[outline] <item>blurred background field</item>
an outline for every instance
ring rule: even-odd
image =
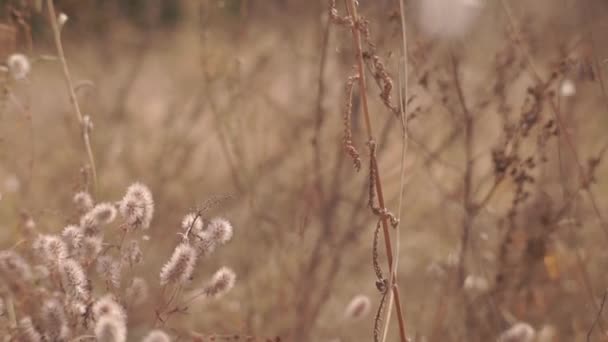
[[[144,255],[163,264],[178,240],[181,218],[196,206],[216,197],[228,197],[211,212],[228,218],[234,226],[234,240],[196,268],[202,276],[227,264],[238,276],[234,289],[218,302],[191,306],[189,313],[171,321],[171,329],[209,334],[242,334],[296,341],[370,341],[380,297],[372,265],[372,243],[376,219],[367,207],[368,157],[358,89],[353,103],[352,132],[364,165],[357,173],[343,148],[345,81],[353,73],[354,53],[350,29],[328,23],[329,1],[245,0],[55,1],[56,9],[69,17],[62,31],[65,52],[82,112],[92,118],[91,144],[96,163],[97,187],[93,185],[78,125],[69,102],[44,2],[0,0],[0,59],[18,52],[27,55],[33,65],[27,79],[16,80],[3,71],[0,107],[0,245],[4,250],[19,241],[30,218],[41,232],[58,233],[76,218],[72,202],[73,193],[89,189],[99,201],[118,201],[128,186],[137,180],[149,186],[155,198],[156,210]],[[402,162],[400,120],[383,105],[370,68],[368,91],[387,206],[400,220],[399,288],[409,334],[414,341],[492,341],[519,321],[536,329],[536,339],[512,341],[607,341],[608,315],[602,314],[602,297],[606,291],[608,180],[604,153],[608,146],[608,93],[604,88],[608,2],[587,0],[497,1],[469,0],[405,0],[408,41],[408,151]],[[392,101],[398,104],[398,68],[402,48],[398,1],[359,1],[360,13],[368,20],[372,40],[394,82]],[[350,300],[359,294],[371,298],[371,312],[355,321],[344,315]],[[148,323],[134,314],[129,340],[138,340]],[[158,278],[159,267],[140,271],[152,283]],[[463,266],[459,264],[464,229],[469,230]],[[405,175],[403,205],[399,208],[401,166]],[[388,341],[398,341],[397,325],[391,323]],[[343,2],[338,0],[337,9],[344,15]]]

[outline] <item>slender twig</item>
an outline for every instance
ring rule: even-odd
[[[455,86],[459,102],[462,109],[465,124],[464,129],[465,169],[463,183],[463,190],[464,216],[462,226],[461,246],[459,259],[458,272],[458,282],[459,286],[463,284],[465,276],[465,263],[466,255],[474,213],[474,205],[472,199],[473,159],[473,133],[474,123],[473,118],[466,104],[460,81],[458,74],[458,65],[455,55],[451,54],[452,69]]]
[[[53,2],[53,0],[47,0],[49,18],[52,28],[56,47],[59,59],[62,65],[64,77],[69,94],[70,100],[79,123],[85,148],[93,177],[93,194],[97,187],[97,178],[95,162],[93,155],[90,139],[88,123],[85,120],[80,108],[69,71],[62,44],[60,30]]]
[[[400,20],[402,36],[402,55],[398,69],[399,101],[400,117],[402,133],[400,168],[400,180],[397,218],[399,223],[395,230],[393,264],[390,270],[389,283],[393,288],[397,288],[397,272],[399,260],[400,245],[401,217],[403,209],[403,202],[405,179],[405,161],[409,145],[409,138],[407,126],[407,116],[408,88],[408,75],[407,34],[404,9],[403,0],[398,0],[400,12]],[[393,292],[389,292],[389,296],[384,324],[385,324],[381,341],[384,342],[387,340],[394,299]]]
[[[579,175],[583,175],[585,171],[580,161],[579,155],[566,127],[562,120],[562,115],[560,109],[553,101],[549,101],[551,110],[560,132],[563,132],[564,139],[574,158],[575,164],[578,169]],[[602,215],[598,206],[595,194],[590,186],[580,188],[588,194],[594,212],[599,221],[600,228],[608,239],[608,224]],[[533,57],[525,47],[520,38],[516,43],[517,48],[522,52],[531,68],[531,74],[538,83],[543,83],[543,79],[535,65]],[[521,38],[520,30],[518,28],[517,22],[514,17],[509,6],[506,1],[501,0],[502,7],[507,16],[510,25],[514,31],[516,31]],[[583,279],[586,283],[588,295],[591,299],[595,297],[594,293],[586,277],[587,272],[584,264],[579,262],[579,266],[583,275]],[[602,81],[600,84],[603,93],[605,93]],[[591,300],[593,304],[599,312],[595,301]],[[608,101],[608,96],[603,99]],[[558,143],[558,151],[561,150]],[[599,315],[597,319],[602,319]]]
[[[364,115],[366,133],[370,144],[374,142],[374,138],[368,104],[365,71],[365,66],[363,58],[361,35],[358,27],[359,23],[359,17],[357,11],[357,7],[354,0],[346,0],[346,5],[349,15],[353,21],[351,28],[354,43],[356,58],[356,64],[358,72],[358,78],[362,111]],[[401,341],[407,342],[405,322],[401,306],[398,286],[394,286],[390,285],[395,299],[395,305]],[[382,226],[389,269],[393,270],[393,251],[389,228],[389,219],[387,215],[381,215]],[[377,163],[373,163],[375,166],[374,174],[375,190],[380,208],[382,209],[386,208],[385,206],[380,173]],[[370,158],[374,158],[373,153]]]

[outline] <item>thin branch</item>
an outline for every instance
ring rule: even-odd
[[[459,286],[463,284],[465,276],[465,258],[469,240],[472,223],[474,216],[474,205],[472,200],[473,159],[473,133],[474,123],[473,118],[466,104],[460,81],[458,74],[458,64],[456,58],[452,52],[451,57],[453,76],[458,97],[459,102],[463,113],[465,125],[464,130],[465,166],[463,190],[464,216],[462,226],[461,246],[458,269],[458,281]]]
[[[393,258],[394,262],[390,270],[389,283],[398,294],[397,277],[397,272],[399,260],[400,245],[401,217],[403,209],[403,203],[405,180],[405,161],[409,145],[409,136],[407,126],[408,119],[407,116],[407,105],[409,96],[408,87],[408,76],[407,33],[403,0],[399,0],[401,30],[402,34],[402,49],[401,63],[398,68],[399,104],[402,134],[400,168],[400,179],[397,220],[400,223],[396,226],[393,252],[394,252]],[[385,324],[382,338],[382,342],[387,340],[388,333],[394,300],[393,292],[389,292],[388,307],[386,311]],[[400,297],[396,296],[397,300],[400,301]]]
[[[357,69],[359,74],[358,78],[362,109],[364,115],[365,125],[369,146],[375,145],[372,125],[369,110],[366,85],[365,68],[363,57],[361,34],[359,28],[360,22],[357,10],[357,6],[354,0],[346,0],[347,9],[349,15],[352,19],[351,31],[352,31],[356,57]],[[393,258],[392,243],[389,228],[389,215],[380,215],[382,223],[386,252],[389,268],[393,271]],[[401,342],[406,342],[407,340],[405,325],[405,321],[401,307],[398,286],[390,286],[395,297],[395,309],[396,307]],[[375,190],[378,199],[378,203],[381,210],[386,209],[383,192],[380,173],[376,163],[372,161],[375,166],[374,174]],[[369,158],[374,158],[373,153]]]
[[[93,194],[97,187],[97,173],[90,140],[88,123],[85,120],[78,103],[72,80],[70,75],[63,48],[61,39],[61,35],[53,2],[53,0],[47,0],[48,12],[53,32],[56,47],[60,62],[61,62],[65,81],[68,89],[70,100],[79,123],[85,148],[92,173],[93,179]]]

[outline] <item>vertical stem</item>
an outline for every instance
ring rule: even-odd
[[[465,258],[470,236],[470,232],[474,215],[474,205],[472,201],[472,188],[473,166],[473,133],[474,125],[473,118],[466,104],[458,74],[458,63],[453,53],[450,54],[455,85],[459,102],[462,108],[464,119],[464,144],[465,160],[466,164],[463,182],[463,191],[464,215],[462,227],[461,244],[461,248],[459,257],[458,276],[458,287],[464,283],[465,275]]]
[[[72,105],[80,126],[85,148],[92,171],[93,181],[93,188],[95,193],[97,185],[97,179],[96,168],[89,136],[89,129],[84,121],[84,117],[79,106],[72,81],[62,45],[60,31],[54,6],[53,0],[47,0],[49,18],[52,28],[57,52],[62,66],[64,77],[69,94],[70,101]]]
[[[364,115],[366,131],[369,143],[374,141],[373,130],[369,111],[366,84],[365,70],[362,51],[361,35],[358,26],[359,18],[357,12],[357,8],[355,4],[355,0],[346,0],[347,9],[353,21],[352,31],[356,56],[357,67],[362,109]],[[407,342],[404,318],[400,302],[399,290],[397,284],[389,284],[395,298],[395,305],[397,314],[400,336],[402,342]],[[385,245],[389,269],[393,270],[393,259],[392,244],[390,235],[388,218],[384,214],[381,218]],[[381,181],[380,173],[376,163],[374,161],[375,175],[376,191],[380,208],[385,208],[384,196]],[[371,158],[375,158],[372,154]]]

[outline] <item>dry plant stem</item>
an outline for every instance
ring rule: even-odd
[[[561,113],[559,109],[553,101],[549,101],[554,117],[561,132],[564,132],[566,144],[573,154],[580,175],[584,175],[584,169],[581,163],[576,149],[561,118]],[[581,189],[588,194],[593,210],[599,221],[600,227],[608,237],[608,224],[604,219],[598,207],[595,195],[590,187],[586,186]],[[578,264],[581,272],[584,284],[591,299],[591,303],[595,307],[596,311],[600,311],[598,305],[594,300],[595,296],[588,277],[588,272],[581,261],[581,255],[577,253]],[[538,83],[542,83],[542,79],[538,70],[535,66],[533,57],[525,47],[520,39],[515,43],[525,57],[532,70],[532,75]],[[508,4],[503,0],[501,0],[502,7],[506,14],[510,25],[519,37],[521,36],[517,23]],[[602,94],[605,100],[607,100],[603,83],[601,81]],[[600,326],[601,324],[601,316],[597,316],[600,318]]]
[[[560,112],[553,102],[550,101],[551,107],[558,126],[561,132],[565,132],[564,134],[567,145],[573,154],[580,174],[584,174],[584,169],[580,161],[580,159],[572,141],[561,119]],[[595,194],[590,187],[585,187],[584,190],[588,195],[594,212],[600,223],[600,227],[608,238],[608,224],[602,215],[597,202]],[[523,45],[520,38],[516,45],[525,57],[532,70],[532,75],[538,83],[542,83],[542,79],[538,70],[535,66],[534,60],[532,56],[529,52]],[[509,24],[519,37],[521,37],[515,18],[512,13],[510,8],[506,1],[502,0],[501,3],[506,14],[509,20]],[[599,83],[602,88],[602,94],[605,94],[603,82]],[[608,101],[608,97],[605,97],[605,101]]]
[[[47,0],[49,18],[52,28],[57,51],[62,67],[65,81],[68,88],[70,100],[79,123],[85,147],[92,173],[93,179],[93,193],[95,192],[97,185],[97,179],[96,168],[91,145],[89,133],[89,129],[84,121],[84,117],[80,109],[75,92],[67,64],[61,40],[61,36],[59,26],[57,22],[57,16],[54,7],[53,0]]]
[[[324,114],[322,103],[323,95],[326,91],[323,76],[325,72],[327,55],[328,55],[329,35],[331,22],[329,18],[323,22],[323,18],[321,18],[323,27],[322,32],[321,52],[318,77],[318,89],[316,103],[315,134],[313,138],[314,157],[315,187],[316,185],[317,197],[318,195],[322,202],[324,198],[323,181],[321,172],[322,168],[321,147],[320,141],[321,137],[321,129],[325,112]]]
[[[402,133],[400,171],[400,180],[398,208],[398,226],[396,227],[394,252],[393,260],[393,264],[389,274],[389,284],[396,288],[397,280],[397,271],[399,262],[401,219],[403,201],[405,177],[405,160],[408,148],[407,113],[408,83],[407,34],[405,20],[405,13],[403,0],[399,0],[400,19],[402,38],[402,54],[401,59],[402,65],[400,69],[398,65],[399,104]],[[382,338],[382,342],[387,340],[390,322],[394,301],[393,292],[389,292],[389,296]]]
[[[474,213],[474,206],[472,202],[472,189],[473,167],[473,118],[466,104],[462,90],[458,74],[458,63],[453,53],[451,53],[451,60],[455,85],[459,102],[462,108],[465,123],[464,130],[465,137],[464,138],[465,160],[466,164],[465,168],[463,189],[464,215],[462,227],[461,246],[458,269],[458,287],[464,283],[465,275],[465,259]]]
[[[357,67],[359,75],[358,79],[361,98],[361,103],[365,121],[366,130],[369,143],[374,141],[373,131],[369,111],[366,84],[365,69],[362,52],[362,47],[360,31],[356,26],[358,25],[358,15],[355,0],[346,0],[347,9],[353,21],[352,31],[357,62]],[[405,321],[401,306],[398,286],[389,283],[395,298],[395,304],[401,341],[406,342],[407,340],[405,325]],[[388,217],[382,214],[381,218],[386,251],[389,269],[393,271],[393,257],[392,244],[390,235]],[[384,197],[381,184],[381,178],[377,167],[377,163],[373,163],[376,167],[375,174],[376,192],[380,208],[385,209]]]

